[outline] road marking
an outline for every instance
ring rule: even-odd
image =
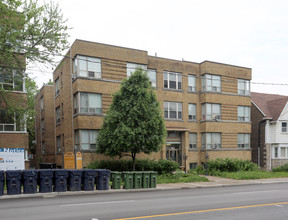
[[[278,190],[268,190],[264,191],[255,191],[247,192],[243,192],[231,193],[234,194],[245,194],[258,193],[262,193],[271,192],[280,191]]]
[[[79,206],[94,205],[108,204],[123,203],[133,202],[136,200],[127,200],[123,201],[114,201],[104,202],[90,203],[86,203],[70,204],[65,204],[59,206],[66,207]]]
[[[128,218],[114,219],[115,220],[124,220],[141,219],[150,218],[161,217],[168,216],[179,215],[190,214],[199,213],[210,212],[219,211],[228,210],[239,209],[250,208],[257,207],[272,206],[279,205],[288,204],[288,202],[282,202],[278,203],[271,203],[265,204],[251,205],[247,206],[231,207],[215,209],[203,210],[194,211],[186,212],[175,213],[165,214],[156,215],[146,216],[132,217]]]

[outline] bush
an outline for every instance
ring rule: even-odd
[[[236,159],[225,158],[227,159],[220,159],[212,160],[207,163],[207,173],[210,175],[214,175],[219,176],[221,172],[230,172],[249,171],[254,171],[259,170],[259,167],[255,164],[249,161],[245,161]],[[198,167],[192,171],[190,172],[195,172],[199,174],[205,174],[206,172],[206,168],[204,167]]]
[[[279,167],[275,168],[272,169],[273,172],[288,172],[288,163],[286,164],[285,164]]]
[[[136,160],[135,171],[157,171],[158,174],[166,174],[171,173],[179,169],[179,164],[173,161],[169,160],[160,160],[156,161],[154,160],[144,159],[140,160]],[[103,160],[101,161],[96,161],[89,164],[87,168],[90,169],[108,169],[112,171],[118,171],[120,172],[132,170],[133,165],[132,164],[132,160]]]

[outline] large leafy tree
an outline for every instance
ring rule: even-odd
[[[103,126],[100,131],[97,140],[97,153],[103,153],[109,156],[120,156],[118,157],[128,156],[132,157],[133,163],[133,170],[135,170],[136,155],[142,152],[146,154],[159,151],[163,145],[166,135],[166,128],[158,100],[145,71],[141,69],[137,69],[128,79],[123,80],[120,90],[113,95],[113,101],[104,119]]]

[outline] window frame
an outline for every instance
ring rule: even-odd
[[[79,129],[74,131],[75,139],[75,146],[81,150],[82,151],[96,151],[97,142],[97,138],[99,134],[99,130],[97,129]],[[88,132],[88,142],[83,142],[84,137],[83,139],[84,132]],[[92,131],[93,132],[95,132],[95,143],[92,143],[91,140],[90,136],[92,135],[92,139],[93,137]],[[86,148],[83,149],[83,145],[86,145],[84,144],[89,145],[89,147],[88,149]],[[91,145],[95,145],[95,149],[94,147],[91,147]]]
[[[221,93],[222,89],[222,83],[221,76],[219,75],[207,74],[207,73],[202,75],[202,91],[205,92],[210,92]],[[219,86],[217,84],[219,83],[216,81],[220,81]],[[210,84],[209,82],[210,79]]]
[[[55,81],[55,97],[59,96],[60,94],[60,85],[59,76]]]
[[[201,105],[202,115],[202,120],[206,121],[207,120],[221,120],[221,104],[217,103],[204,103]],[[218,112],[214,112],[214,111],[216,107],[219,109],[219,114]],[[211,113],[212,114],[207,114],[207,111],[210,111]]]
[[[61,112],[60,105],[56,107],[55,110],[56,125],[62,124],[61,123]]]
[[[189,103],[188,106],[188,120],[191,121],[196,121],[197,119],[197,105],[194,103]],[[193,111],[194,110],[196,111]],[[196,114],[193,114],[194,113]]]
[[[221,149],[222,147],[222,136],[220,132],[203,132],[205,133],[201,133],[201,139],[202,149]],[[213,136],[215,140],[215,138],[220,139],[220,142],[218,143],[213,143]],[[211,141],[211,143],[207,143],[208,141],[206,140],[210,139]],[[216,135],[218,136],[219,134],[219,137],[216,137]]]
[[[251,120],[251,107],[249,106],[238,106],[238,111],[237,115],[238,119],[238,122],[250,122]],[[243,113],[244,113],[243,115],[239,114],[241,113],[241,109],[243,109]],[[248,115],[245,114],[248,112]]]
[[[248,133],[238,133],[237,142],[237,147],[241,149],[250,149],[251,147],[251,143],[250,139],[251,135]],[[246,142],[247,141],[249,142]]]
[[[163,76],[163,88],[166,89],[170,90],[181,91],[183,90],[183,86],[182,73],[168,71],[164,71]],[[170,81],[171,75],[175,75],[175,81],[171,81],[171,79]],[[175,82],[175,88],[171,88],[171,82]],[[165,82],[166,80],[166,84]]]
[[[13,90],[11,91],[25,92],[25,84],[24,75],[24,71],[12,69],[6,69],[0,68],[0,86],[4,91],[8,91]],[[17,82],[16,79],[17,75],[21,76],[21,80],[19,80],[19,84],[20,86],[21,87],[17,86]],[[6,74],[10,76],[11,77],[6,78],[6,80],[11,81],[9,82],[5,81],[5,77]],[[8,73],[4,74],[5,70]]]
[[[197,88],[196,87],[196,76],[192,74],[188,74],[188,92],[196,92]],[[191,80],[189,79],[193,79],[193,82],[195,83],[192,83],[193,85],[190,84]]]
[[[171,102],[165,101],[164,104],[164,119],[173,120],[182,120],[183,116],[183,108],[182,103],[178,102]],[[176,105],[176,118],[171,118],[171,115],[170,106],[172,103]],[[179,118],[179,113],[182,116],[180,117]],[[166,111],[167,113],[167,118],[166,115]],[[166,107],[167,104],[167,109]],[[180,111],[179,109],[180,107]]]
[[[74,94],[74,115],[77,114],[85,114],[102,115],[103,113],[103,107],[102,98],[102,94],[98,93],[79,92],[78,92]],[[90,102],[90,97],[88,97],[93,95],[95,95],[99,98],[100,106],[102,107],[91,107]],[[81,95],[87,95],[87,99],[86,102],[88,103],[86,107],[86,105],[81,106]],[[86,111],[82,111],[83,108],[87,108],[87,113]],[[91,111],[91,109],[95,109],[95,111]],[[98,111],[100,112],[97,112]]]
[[[288,128],[287,124],[288,124],[287,122],[282,122],[281,125],[281,129],[282,133],[288,133]]]
[[[61,152],[62,149],[61,142],[62,144],[61,135],[57,135],[59,136],[56,136],[56,145],[57,153]]]
[[[250,95],[251,86],[250,85],[250,80],[243,79],[239,79],[237,80],[237,84],[238,94],[241,95]],[[243,86],[240,85],[243,84]]]
[[[192,149],[197,149],[197,133],[195,132],[189,132],[189,149],[192,150],[190,149],[194,150]]]
[[[80,55],[76,55],[74,59],[73,66],[73,70],[74,76],[80,77],[84,77],[94,79],[102,79],[102,60],[99,58],[90,56]],[[95,63],[96,64],[95,67],[89,66],[89,62]],[[97,69],[95,71],[91,71],[95,68]],[[89,75],[93,73],[93,74],[95,76]],[[82,69],[82,67],[85,67],[85,69]]]
[[[151,86],[155,88],[157,87],[157,70],[155,69],[150,69],[146,67],[148,66],[144,64],[140,64],[127,62],[126,65],[126,70],[127,78],[128,78],[139,68],[143,69],[146,73],[148,77],[150,82],[151,82]],[[151,74],[156,74],[154,75],[156,76],[152,78]],[[155,81],[154,79],[155,78]]]

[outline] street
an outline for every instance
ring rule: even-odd
[[[23,219],[36,220],[47,219],[100,220],[111,219],[166,219],[217,219],[221,220],[230,219],[251,219],[255,220],[272,219],[283,220],[288,218],[288,183],[280,183],[278,184],[267,184],[240,186],[207,188],[195,189],[169,190],[142,192],[131,192],[72,196],[50,197],[47,193],[47,198],[11,199],[0,201],[0,219],[18,220]]]

